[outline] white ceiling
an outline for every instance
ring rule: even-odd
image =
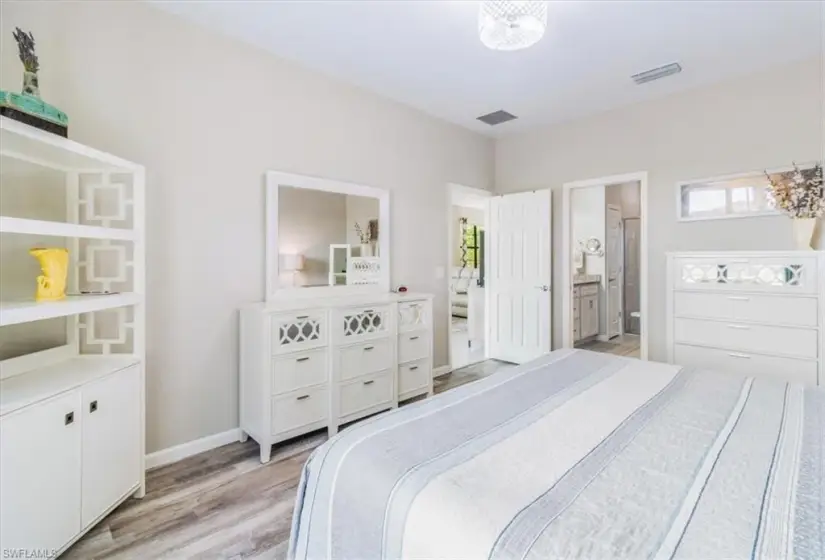
[[[159,7],[261,47],[287,59],[347,81],[471,129],[496,136],[582,116],[820,54],[823,34],[822,3],[813,1],[718,1],[550,2],[547,33],[541,43],[524,51],[498,52],[486,49],[477,38],[477,2],[440,0],[348,1],[346,0],[290,2],[155,2]],[[681,74],[639,87],[628,76],[676,60],[685,68]],[[500,109],[516,114],[520,119],[491,128],[475,120],[477,116]]]

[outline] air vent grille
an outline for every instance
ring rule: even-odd
[[[499,110],[494,112],[477,117],[477,120],[489,125],[492,126],[498,125],[518,118],[516,116],[506,111],[502,110]]]
[[[675,74],[676,74],[682,71],[681,65],[677,63],[673,63],[652,69],[630,76],[636,84],[643,84],[649,82]]]

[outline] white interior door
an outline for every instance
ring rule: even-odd
[[[549,189],[492,198],[490,204],[490,220],[488,232],[488,247],[489,267],[486,274],[486,287],[488,302],[490,357],[517,363],[523,363],[549,352],[551,348],[551,264],[552,260],[551,229],[551,194]]]
[[[622,332],[621,317],[621,292],[623,261],[623,252],[622,217],[620,206],[608,205],[606,211],[606,260],[607,288],[606,292],[607,302],[607,338],[618,336]]]

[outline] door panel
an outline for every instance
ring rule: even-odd
[[[608,205],[606,212],[606,244],[607,304],[606,324],[607,336],[611,338],[621,334],[622,327],[620,323],[621,313],[621,290],[623,255],[623,243],[621,210],[618,206]]]
[[[94,520],[135,485],[140,481],[140,366],[134,366],[114,373],[83,388],[82,408],[83,420],[83,470],[82,523],[84,528]]]
[[[489,261],[486,284],[489,299],[490,329],[490,357],[520,363],[525,362],[551,351],[551,195],[549,190],[534,191],[491,198],[488,257]]]
[[[0,550],[56,551],[61,548],[81,530],[80,504],[81,498],[81,399],[79,391],[74,391],[49,401],[34,405],[0,419]]]

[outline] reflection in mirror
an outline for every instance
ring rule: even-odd
[[[278,186],[278,230],[280,287],[307,287],[364,284],[378,284],[380,275],[379,242],[379,200],[375,198],[284,186]]]

